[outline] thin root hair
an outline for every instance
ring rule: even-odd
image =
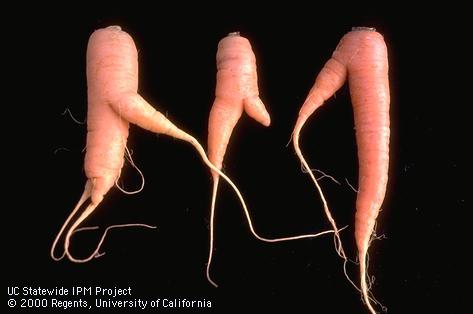
[[[345,178],[345,180],[347,184],[351,189],[352,190],[356,193],[360,192],[357,190],[359,189],[357,189],[349,182],[347,178]]]
[[[75,118],[69,108],[66,107],[64,111],[60,114],[64,116],[64,115],[68,114],[71,119],[76,123],[80,125],[84,125],[86,123],[86,119],[83,120],[85,121],[81,121]]]
[[[118,176],[115,182],[115,186],[122,192],[128,195],[136,194],[141,192],[143,189],[145,184],[145,180],[144,175],[140,169],[138,168],[134,162],[130,152],[127,146],[125,146],[125,150],[126,154],[125,153],[126,158],[130,163],[133,168],[136,169],[140,176],[141,180],[141,184],[139,188],[135,190],[131,191],[128,191],[121,187],[118,183],[119,178]]]

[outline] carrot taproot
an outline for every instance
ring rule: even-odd
[[[249,41],[238,32],[229,34],[219,42],[216,56],[217,70],[215,97],[209,116],[208,135],[208,147],[209,159],[217,168],[221,169],[226,151],[232,132],[244,111],[251,117],[265,126],[270,126],[270,117],[259,95],[257,73],[256,58]],[[210,277],[210,269],[212,261],[214,244],[214,231],[215,207],[219,181],[219,173],[212,171],[213,184],[210,217],[210,239],[208,260],[206,270],[207,280],[217,288],[217,284]],[[332,232],[332,230],[320,232],[316,234],[309,234],[279,238],[270,239],[259,235],[254,228],[247,206],[243,206],[245,214],[251,233],[258,239],[265,242],[278,242],[315,237]]]
[[[342,38],[331,58],[327,61],[317,77],[313,86],[300,110],[293,134],[293,140],[295,150],[305,168],[310,169],[303,156],[299,146],[299,136],[302,127],[311,114],[334,94],[344,83],[347,78],[353,107],[359,165],[358,193],[356,202],[355,225],[355,237],[360,265],[360,282],[363,299],[371,313],[376,313],[370,301],[377,302],[370,294],[367,282],[367,253],[377,217],[384,199],[388,179],[390,123],[389,116],[390,95],[389,90],[387,48],[382,35],[371,28],[361,27],[356,27]],[[331,214],[321,189],[312,173],[309,171],[324,204],[325,212],[335,231],[338,252],[345,260],[345,264],[347,259],[342,247],[335,221]]]
[[[101,202],[106,194],[117,181],[123,166],[129,127],[129,122],[118,115],[109,104],[115,102],[124,94],[137,91],[138,85],[137,79],[138,75],[137,52],[131,37],[117,26],[112,26],[95,31],[91,36],[88,43],[86,59],[87,65],[88,108],[87,117],[87,138],[84,168],[87,180],[82,196],[74,209],[66,220],[53,243],[51,250],[51,257],[56,260],[62,259],[66,255],[73,262],[86,262],[97,256],[101,242],[97,247],[95,251],[86,258],[78,259],[71,255],[69,251],[69,243],[74,231],[95,209]],[[59,258],[54,255],[55,248],[62,234],[89,197],[91,202],[69,228],[64,239],[64,252]]]
[[[82,259],[74,258],[69,251],[70,239],[84,220],[93,213],[106,194],[119,178],[124,156],[129,123],[135,124],[147,130],[157,133],[165,134],[187,142],[194,146],[205,164],[220,176],[225,179],[236,193],[242,205],[246,209],[246,205],[240,191],[230,179],[209,161],[204,149],[196,139],[176,126],[138,94],[138,53],[132,37],[116,25],[95,31],[90,37],[87,49],[88,118],[87,150],[84,165],[87,178],[83,194],[77,204],[64,223],[54,241],[50,252],[52,259],[59,260],[66,256],[73,262],[86,262],[99,255],[100,246],[103,241],[103,237],[94,252],[86,258]],[[67,228],[64,243],[64,253],[59,257],[55,257],[55,249],[62,235]],[[91,202],[74,221],[81,207],[90,197]],[[143,224],[134,224],[139,227]]]
[[[221,168],[227,147],[229,141],[233,130],[244,111],[251,117],[265,126],[270,126],[270,116],[259,96],[256,62],[256,59],[249,40],[235,32],[228,35],[219,42],[216,58],[217,68],[217,73],[215,95],[215,99],[209,115],[209,130],[208,145],[209,159],[217,168]]]

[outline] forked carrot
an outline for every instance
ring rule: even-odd
[[[177,127],[162,114],[153,107],[137,93],[138,85],[138,56],[136,47],[132,38],[118,26],[111,26],[94,32],[90,37],[87,49],[88,118],[87,149],[84,166],[87,178],[84,191],[78,203],[64,223],[54,241],[50,252],[53,259],[58,260],[66,256],[73,262],[86,262],[100,255],[99,250],[103,241],[103,237],[94,252],[86,258],[82,259],[74,258],[69,251],[70,238],[76,232],[80,225],[95,209],[101,202],[106,194],[119,178],[124,156],[129,123],[133,123],[147,130],[157,133],[165,134],[187,142],[194,146],[205,164],[228,182],[234,190],[247,213],[246,205],[240,192],[230,179],[209,161],[203,148],[195,138]],[[59,240],[67,228],[64,243],[64,253],[59,257],[55,257],[55,249]],[[78,214],[80,208],[90,197],[91,201],[82,213]],[[136,226],[145,226],[140,223]],[[90,229],[95,227],[85,227]]]
[[[217,168],[221,168],[232,132],[244,111],[251,117],[265,126],[270,126],[270,117],[259,95],[257,74],[256,59],[249,40],[235,32],[228,35],[219,42],[216,58],[217,72],[215,99],[209,115],[208,140],[209,159]],[[214,244],[214,227],[215,207],[219,181],[219,174],[213,170],[213,187],[211,203],[210,224],[210,246],[206,272],[208,281],[213,285],[218,286],[211,278],[210,273]],[[248,211],[244,205],[245,214],[251,233],[258,239],[265,242],[277,242],[316,237],[333,231],[326,231],[318,233],[271,239],[260,236],[255,230]]]
[[[317,188],[324,205],[325,212],[335,231],[336,246],[339,254],[346,262],[347,258],[345,254],[338,234],[338,230],[321,189],[303,156],[299,147],[299,137],[301,129],[311,114],[333,95],[344,83],[348,79],[354,114],[359,165],[359,176],[355,220],[355,236],[360,264],[360,279],[362,296],[370,312],[376,313],[370,301],[378,302],[370,295],[367,280],[367,252],[378,215],[385,195],[388,177],[389,155],[389,142],[390,130],[389,111],[390,97],[389,90],[387,49],[383,37],[372,28],[357,27],[343,37],[338,45],[331,58],[326,63],[316,78],[315,83],[300,110],[298,118],[293,132],[294,148],[304,167],[308,172]]]

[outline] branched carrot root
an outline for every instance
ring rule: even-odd
[[[360,262],[360,290],[365,304],[371,313],[375,313],[372,303],[379,304],[369,290],[367,268],[367,254],[376,219],[385,195],[388,175],[389,155],[389,90],[387,49],[382,36],[372,28],[360,27],[355,27],[343,37],[331,57],[326,63],[318,75],[313,86],[300,110],[293,133],[295,151],[305,168],[309,169],[299,147],[299,137],[301,129],[308,118],[343,85],[348,77],[350,91],[353,107],[358,150],[359,170],[359,190],[357,194],[355,221],[355,238],[358,250],[358,258]],[[336,226],[324,197],[321,189],[312,173],[308,172],[312,179],[323,202],[326,215],[335,231],[337,253],[344,259],[344,269],[346,274],[346,256],[341,245]]]
[[[238,197],[243,209],[251,234],[257,239],[264,242],[271,243],[282,242],[302,239],[315,238],[326,234],[333,233],[335,230],[329,230],[323,231],[316,233],[306,234],[294,236],[274,238],[269,238],[259,235],[255,229],[247,206],[242,195],[234,183],[227,177],[217,168],[213,167],[210,168],[215,171],[227,181],[234,190]],[[206,270],[207,279],[213,286],[218,287],[214,280],[211,278],[210,271],[213,255],[214,243],[214,224],[215,206],[218,182],[219,180],[218,178],[214,179],[211,203],[210,226],[210,244],[209,253]],[[340,231],[344,229],[344,228],[338,230]]]
[[[216,168],[221,169],[227,147],[232,133],[243,112],[264,126],[269,126],[271,120],[263,102],[259,96],[256,59],[249,40],[241,36],[239,32],[233,32],[219,42],[216,58],[217,72],[215,99],[209,115],[208,142],[209,159]],[[206,270],[206,275],[209,282],[216,287],[217,285],[211,277],[210,272],[214,247],[214,226],[216,201],[218,190],[220,172],[212,171],[213,183],[210,214],[210,231],[209,252]],[[308,234],[270,239],[259,235],[254,228],[249,211],[238,189],[231,183],[241,202],[248,225],[253,236],[259,240],[270,243],[317,237],[334,231],[331,230],[314,234]]]
[[[109,230],[116,228],[133,227],[143,227],[151,229],[155,229],[157,227],[139,223],[133,223],[108,226],[103,233],[94,251],[86,258],[77,258],[72,255],[70,251],[70,242],[73,235],[79,231],[92,230],[98,229],[98,227],[84,227],[78,228],[80,224],[90,216],[95,210],[98,204],[94,204],[91,202],[82,212],[76,220],[72,220],[78,213],[80,209],[91,195],[92,185],[91,179],[86,182],[84,191],[77,204],[68,217],[61,228],[54,241],[51,248],[50,253],[51,258],[56,261],[59,261],[67,256],[70,261],[77,263],[84,263],[104,255],[100,250]],[[55,253],[58,243],[67,228],[64,240],[63,252],[58,258]]]
[[[258,239],[268,242],[276,242],[318,236],[332,231],[327,231],[316,234],[276,239],[261,238],[254,230],[248,210],[242,195],[235,184],[217,167],[210,162],[202,146],[194,137],[180,129],[152,106],[137,93],[138,81],[138,55],[132,38],[118,27],[109,27],[95,32],[89,41],[87,56],[87,73],[89,96],[88,129],[88,140],[85,164],[86,174],[88,178],[84,191],[78,203],[65,222],[53,243],[51,250],[51,256],[56,260],[61,259],[64,255],[58,258],[54,256],[55,247],[67,227],[71,224],[66,233],[64,244],[64,253],[72,262],[86,262],[97,256],[108,229],[104,233],[99,244],[92,254],[84,259],[77,259],[69,253],[70,238],[79,227],[94,211],[110,188],[115,184],[123,164],[123,157],[126,151],[126,138],[128,134],[128,124],[133,123],[144,129],[155,133],[164,134],[190,143],[197,151],[206,165],[215,173],[223,178],[230,185],[237,195],[243,207],[252,232]],[[246,101],[247,105],[254,104],[256,109],[250,114],[260,115],[263,122],[269,123],[269,114],[266,118],[264,107],[259,107],[262,103],[253,100],[258,97],[253,94],[250,101]],[[97,139],[97,129],[106,134],[112,132],[109,143]],[[79,216],[76,220],[72,220],[88,197],[92,201]],[[98,115],[103,115],[115,123],[111,125],[99,120]],[[104,156],[114,164],[111,172],[109,165],[103,160]],[[95,131],[94,137],[90,134]],[[114,152],[111,157],[110,151]]]
[[[87,200],[91,194],[91,183],[88,179],[85,185],[84,191],[75,207],[69,215],[65,222],[63,224],[60,230],[56,236],[53,242],[52,246],[50,250],[50,255],[53,260],[58,261],[64,258],[67,253],[65,252],[67,251],[65,247],[63,253],[58,257],[54,254],[59,241],[62,235],[74,216],[75,216],[81,207]],[[68,232],[69,234],[69,229]]]

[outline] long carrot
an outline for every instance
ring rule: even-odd
[[[126,148],[126,138],[128,134],[128,124],[133,123],[147,130],[157,133],[165,134],[187,142],[194,146],[205,164],[228,182],[234,190],[247,213],[247,208],[241,193],[231,180],[209,161],[202,146],[196,139],[176,126],[152,106],[137,93],[138,83],[138,56],[136,47],[132,38],[118,26],[112,26],[94,32],[90,37],[87,50],[88,117],[87,149],[84,166],[87,178],[84,191],[78,203],[61,228],[53,243],[50,253],[53,259],[58,260],[66,256],[73,262],[86,262],[100,255],[99,250],[104,238],[102,237],[100,243],[91,255],[83,259],[76,259],[69,253],[70,238],[77,231],[79,226],[96,208],[119,177]],[[54,253],[59,240],[66,229],[66,235],[64,241],[64,252],[60,257],[56,257]],[[81,207],[90,197],[91,201],[78,218],[72,220],[78,213]],[[89,230],[94,227],[87,227],[80,230]],[[135,226],[145,226],[140,223]]]
[[[390,99],[389,90],[387,49],[383,37],[372,28],[361,27],[355,28],[342,38],[331,58],[326,63],[316,78],[315,83],[301,109],[293,132],[294,146],[296,152],[305,168],[310,169],[299,148],[299,135],[302,127],[310,115],[336,92],[348,78],[351,97],[353,106],[359,164],[359,176],[355,220],[355,238],[358,250],[358,257],[360,261],[360,279],[362,296],[370,312],[376,313],[370,301],[377,302],[374,298],[369,295],[367,280],[367,253],[377,217],[384,199],[388,177],[390,124],[389,119],[389,107]],[[320,187],[312,172],[308,171],[318,190],[323,201],[326,214],[334,229],[337,242],[337,252],[347,261],[338,233],[336,224],[330,213],[327,203]]]
[[[208,140],[209,159],[217,168],[221,169],[228,144],[233,131],[244,110],[251,117],[265,126],[270,126],[270,117],[259,95],[257,74],[256,59],[249,41],[237,32],[228,35],[219,42],[216,58],[217,72],[215,99],[209,115]],[[215,207],[219,181],[219,174],[213,170],[213,186],[210,217],[210,245],[206,273],[208,281],[213,285],[218,286],[211,278],[210,273],[214,244],[214,227]],[[333,231],[332,230],[318,233],[271,239],[260,236],[255,230],[248,211],[244,205],[245,214],[251,233],[258,239],[265,242],[277,242],[316,237]]]

